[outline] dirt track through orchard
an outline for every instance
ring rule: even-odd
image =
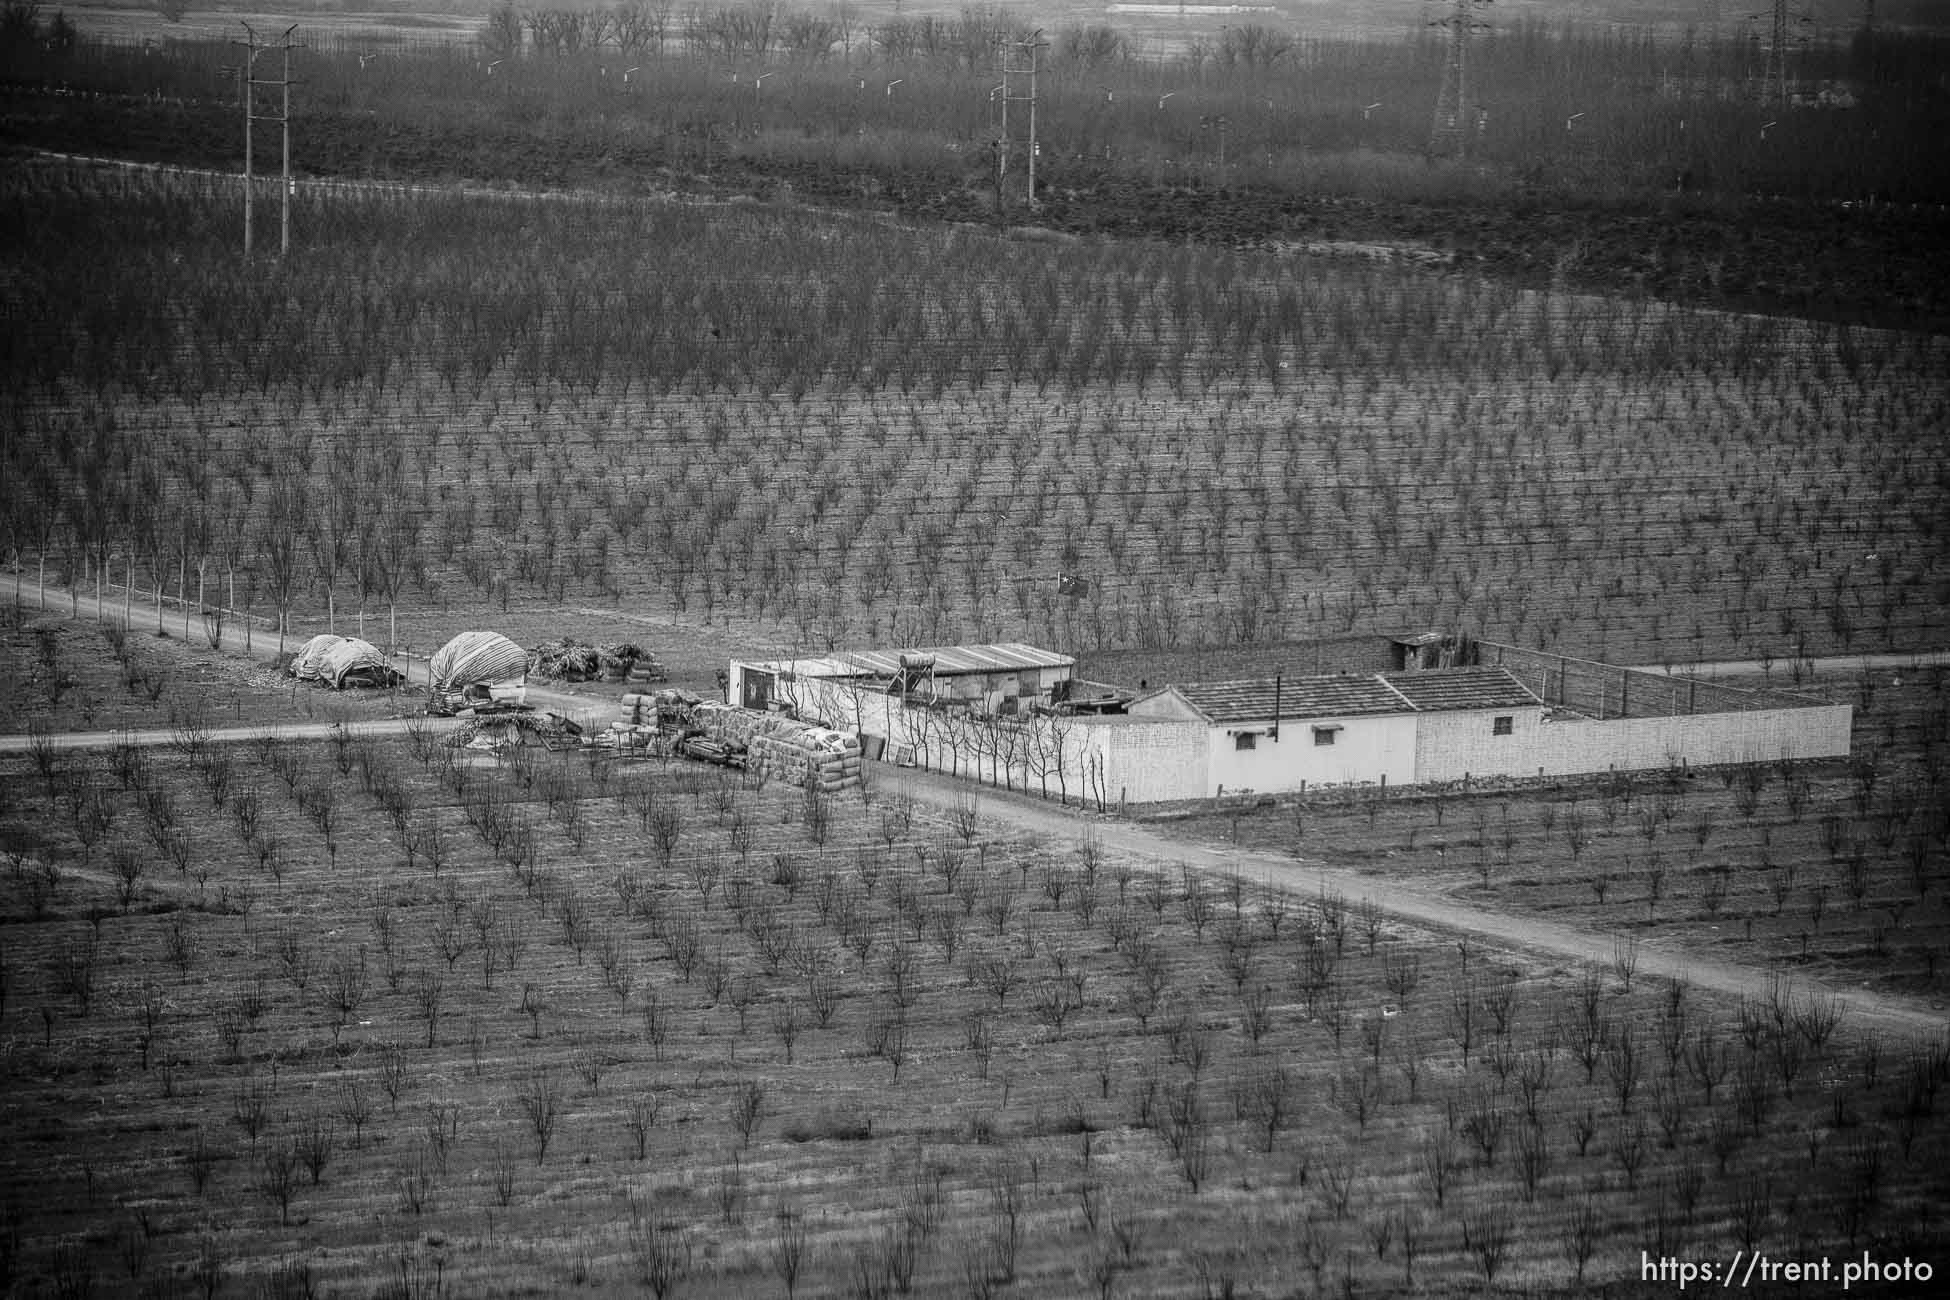
[[[1269,881],[1303,897],[1338,891],[1351,905],[1366,897],[1391,917],[1459,936],[1468,935],[1549,960],[1554,958],[1611,970],[1616,935],[1476,908],[1402,881],[1336,867],[1328,863],[1171,838],[1147,827],[985,787],[979,789],[979,816],[1002,829],[1074,842],[1091,832],[1107,850],[1174,868],[1181,863],[1204,873],[1237,873],[1251,882]],[[1945,1008],[1874,990],[1833,985],[1797,974],[1788,977],[1799,997],[1832,995],[1844,1009],[1843,1030],[1871,1028],[1908,1036],[1935,1035],[1950,1027]],[[1638,952],[1635,978],[1683,979],[1702,989],[1730,997],[1764,997],[1780,973],[1720,959],[1665,944],[1642,943]],[[972,791],[965,781],[874,762],[867,776],[881,794],[899,789],[931,804],[953,807]]]

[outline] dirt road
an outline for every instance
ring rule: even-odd
[[[1268,881],[1304,896],[1337,891],[1351,904],[1368,897],[1388,915],[1459,938],[1470,935],[1550,961],[1612,969],[1620,936],[1470,906],[1402,880],[1354,871],[1329,863],[1175,839],[1148,827],[1020,795],[980,788],[979,815],[999,828],[1075,843],[1090,831],[1106,849],[1149,860],[1173,872],[1181,862],[1203,873],[1238,873],[1253,882]],[[1799,996],[1833,996],[1845,1010],[1844,1028],[1872,1027],[1906,1036],[1934,1035],[1950,1031],[1950,1014],[1945,1007],[1863,988],[1836,986],[1795,974],[1792,985]],[[1700,988],[1731,996],[1764,996],[1778,973],[1663,944],[1645,943],[1637,951],[1636,976],[1687,980]],[[966,781],[871,762],[867,778],[881,794],[901,789],[928,803],[951,808],[974,790]]]

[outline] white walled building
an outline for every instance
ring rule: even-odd
[[[1418,740],[1424,713],[1455,714],[1457,728],[1480,731],[1482,744],[1516,756],[1544,719],[1545,704],[1505,670],[1465,668],[1422,672],[1263,679],[1169,686],[1132,702],[1129,713],[1137,717],[1196,721],[1205,725],[1205,795],[1291,792],[1325,784],[1411,784],[1421,780]]]
[[[1060,697],[1074,676],[1075,658],[1020,643],[931,647],[902,650],[867,650],[754,662],[730,661],[729,702],[748,708],[796,707],[809,682],[836,684],[926,701],[958,701],[988,713],[1012,714]]]
[[[1423,785],[1489,778],[1556,776],[1743,762],[1847,757],[1853,709],[1776,692],[1751,691],[1484,644],[1485,666],[1174,684],[1132,700],[1125,715],[1101,716],[1059,707],[1074,683],[1074,659],[1026,646],[954,647],[925,651],[875,652],[731,665],[732,701],[780,709],[862,736],[866,753],[990,784],[1108,807],[1254,793],[1279,794],[1335,785]]]

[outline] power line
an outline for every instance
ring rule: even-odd
[[[293,83],[290,67],[291,50],[301,47],[289,39],[298,25],[289,26],[276,43],[260,43],[249,23],[241,23],[248,39],[229,43],[244,47],[247,56],[237,68],[244,123],[244,255],[247,262],[253,253],[255,179],[253,169],[253,124],[258,121],[275,122],[280,130],[281,152],[280,196],[280,257],[288,255],[290,240],[290,200],[293,184],[290,172],[290,88]],[[256,69],[258,56],[278,49],[283,61],[278,79],[259,78]],[[257,89],[261,87],[277,88],[280,94],[275,111],[259,112]]]

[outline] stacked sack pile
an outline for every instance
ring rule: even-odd
[[[624,749],[657,750],[659,736],[667,738],[681,733],[692,725],[693,712],[701,702],[701,697],[675,688],[667,688],[653,693],[631,692],[621,696],[622,715],[610,724],[605,743]]]
[[[724,746],[744,748],[746,770],[758,772],[770,779],[793,785],[812,784],[824,792],[836,792],[861,785],[861,748],[858,736],[774,714],[707,702],[694,708],[695,724]]]

